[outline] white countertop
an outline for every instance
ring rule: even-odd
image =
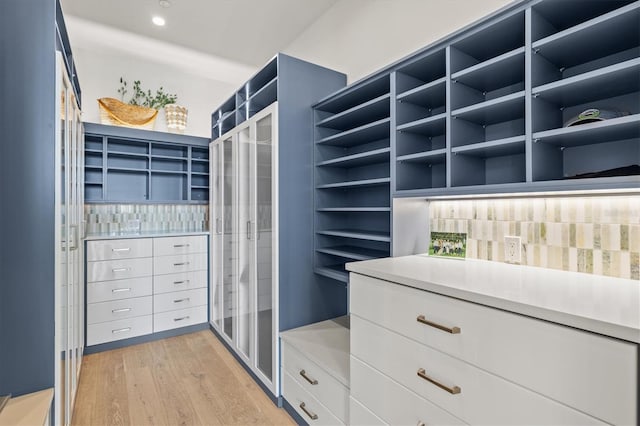
[[[89,234],[85,236],[84,240],[98,240],[117,239],[140,238],[167,237],[202,235],[209,235],[209,231],[186,232],[174,231],[149,231],[151,232],[127,233],[121,232],[115,233],[111,233]]]
[[[314,362],[325,368],[327,372],[347,387],[349,387],[349,361],[350,345],[349,320],[347,316],[336,318],[285,331],[280,333],[281,339],[290,344]]]
[[[462,260],[430,257],[425,254],[348,263],[346,269],[353,272],[464,300],[561,324],[640,344],[640,281],[542,268],[468,259]]]

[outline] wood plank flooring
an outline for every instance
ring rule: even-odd
[[[85,356],[83,363],[72,423],[76,425],[264,425],[296,425],[290,416],[282,409],[277,408],[234,358],[209,330]]]

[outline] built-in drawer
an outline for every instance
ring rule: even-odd
[[[508,425],[523,424],[550,425],[564,424],[569,425],[603,424],[603,422],[564,405],[448,355],[363,319],[356,315],[351,314],[351,355],[381,372],[441,408],[470,424],[504,424]],[[519,368],[526,369],[533,368],[526,363],[521,363]],[[352,382],[354,389],[359,385]]]
[[[96,240],[87,242],[87,262],[95,261],[133,258],[150,257],[153,255],[152,239],[148,238],[143,238],[139,239],[134,238],[130,239]]]
[[[188,290],[198,288],[206,288],[208,283],[206,270],[199,271],[164,275],[158,275],[154,277],[154,281],[153,290],[155,294],[172,292],[184,290]]]
[[[151,315],[153,312],[153,297],[147,296],[97,303],[91,303],[87,305],[87,324],[92,324],[140,316]]]
[[[207,288],[198,288],[200,289],[187,290],[169,293],[155,294],[153,298],[154,313],[165,312],[197,306],[207,305]]]
[[[352,273],[350,279],[350,309],[352,313],[412,339],[463,360],[596,417],[615,424],[637,424],[638,372],[638,345],[511,313]]]
[[[342,425],[343,423],[335,416],[313,396],[308,392],[285,370],[282,374],[283,381],[282,386],[282,395],[286,400],[309,425]]]
[[[87,346],[99,344],[139,336],[152,333],[153,327],[153,315],[130,318],[113,321],[94,324],[87,325]]]
[[[90,304],[100,302],[146,296],[151,296],[153,292],[153,277],[150,276],[146,277],[121,280],[91,282],[87,283],[87,303]]]
[[[153,238],[153,250],[154,256],[162,256],[195,253],[207,253],[207,236],[203,235],[198,236],[183,236],[171,237]]]
[[[190,254],[155,257],[153,259],[153,270],[155,275],[172,274],[186,272],[203,270],[206,271],[208,266],[207,257],[207,253],[201,253],[197,254]]]
[[[207,323],[207,306],[199,306],[190,308],[158,313],[154,313],[153,318],[153,331],[156,332],[178,328],[196,324]]]
[[[115,280],[148,276],[153,275],[153,263],[152,258],[138,258],[134,259],[111,260],[103,261],[87,262],[87,282],[91,282]]]
[[[282,343],[282,368],[298,381],[300,386],[312,395],[337,417],[344,423],[348,422],[349,389],[332,376],[325,370],[291,345],[283,340]]]
[[[464,425],[463,421],[453,416],[431,402],[419,396],[414,392],[401,385],[355,358],[351,356],[350,361],[351,389],[351,396],[361,402],[366,408],[372,412],[371,416],[377,416],[389,425]],[[355,412],[351,410],[352,425],[357,424],[352,421],[358,414],[357,408]],[[358,424],[372,424],[359,421]]]
[[[349,414],[349,420],[348,424],[351,426],[382,426],[387,424],[363,405],[359,401],[352,397],[350,397]],[[412,424],[411,426],[416,426]]]

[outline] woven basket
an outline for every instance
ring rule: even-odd
[[[167,127],[170,133],[183,133],[187,125],[188,108],[174,104],[169,104],[164,107],[166,119]]]
[[[149,130],[153,130],[158,111],[155,109],[142,106],[130,105],[113,98],[99,98],[98,102],[100,110],[100,118],[102,124],[114,125]]]

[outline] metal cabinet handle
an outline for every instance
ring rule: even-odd
[[[174,318],[174,322],[185,320],[190,318],[190,316],[184,316],[186,317]]]
[[[461,393],[461,388],[457,386],[449,387],[445,385],[440,383],[432,378],[426,375],[425,369],[421,368],[417,370],[417,375],[421,378],[435,385],[451,394],[457,394]]]
[[[311,420],[317,420],[318,418],[317,414],[311,412],[306,408],[306,404],[303,402],[301,402],[299,406],[304,412]]]
[[[116,309],[112,310],[112,313],[119,313],[128,312],[132,310],[131,308],[122,308],[120,309]]]
[[[451,334],[460,334],[461,330],[459,327],[452,327],[450,328],[434,322],[432,322],[426,319],[424,315],[419,315],[416,319],[417,321],[421,323],[438,329],[447,332]]]
[[[130,271],[131,269],[130,267],[127,267],[123,268],[113,268],[112,271],[113,273],[122,272]]]
[[[190,301],[190,298],[182,298],[184,299],[179,299],[173,300],[173,303],[179,303],[183,302]]]
[[[307,381],[312,385],[317,385],[318,383],[318,381],[309,377],[304,369],[302,370],[300,370],[299,374]]]
[[[132,249],[128,247],[126,248],[113,248],[112,251],[115,252],[128,252]]]
[[[113,293],[127,292],[131,290],[131,288],[119,288],[117,289],[113,289],[112,292]]]
[[[185,266],[190,264],[190,262],[181,262],[179,263],[175,263],[172,265],[177,266]]]
[[[181,281],[174,281],[173,283],[174,285],[185,284],[190,282],[190,280],[183,280]]]
[[[115,334],[125,332],[127,332],[131,330],[130,326],[125,328],[117,329],[116,330],[112,330],[112,333]]]
[[[216,218],[216,234],[220,235],[221,233],[222,235],[221,226],[221,222],[220,218]]]
[[[175,248],[179,248],[188,247],[191,245],[189,244],[176,244],[172,246]]]
[[[249,240],[253,239],[251,237],[252,230],[251,229],[251,221],[247,221],[246,224],[247,239]]]

